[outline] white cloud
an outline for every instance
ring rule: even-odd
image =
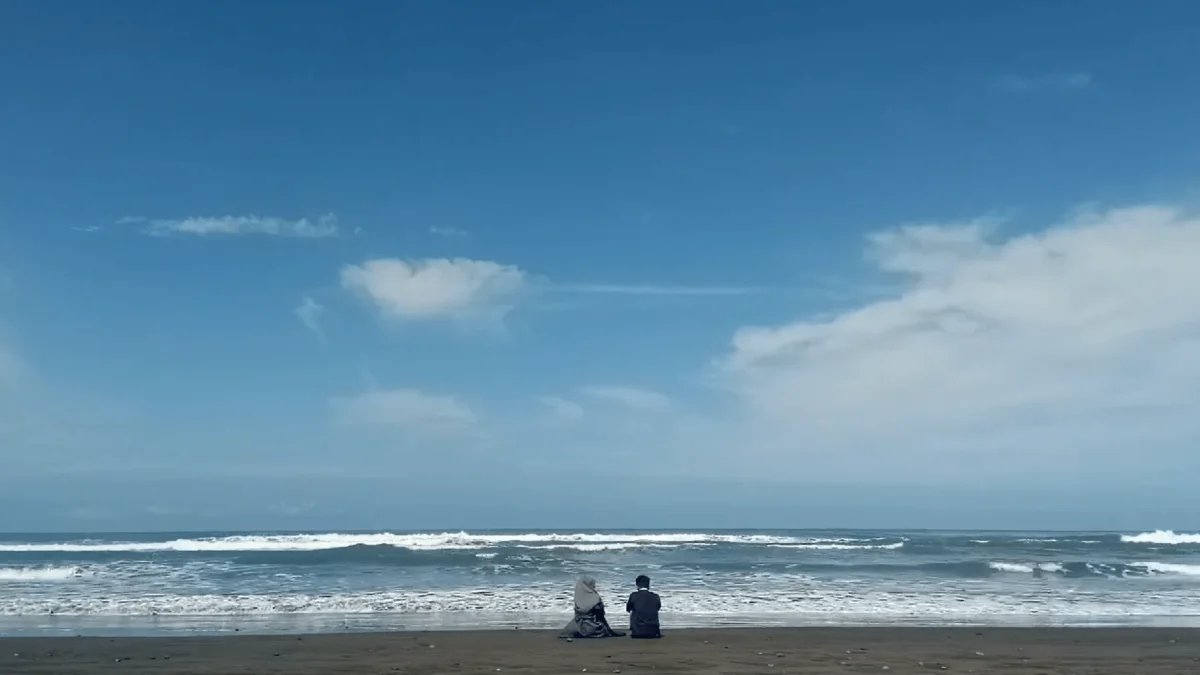
[[[996,225],[990,221],[905,227],[870,236],[868,258],[907,283],[902,293],[830,317],[736,331],[730,352],[718,363],[719,380],[740,398],[757,441],[794,459],[821,455],[821,468],[959,472],[974,475],[995,471],[1082,467],[1103,453],[1105,463],[1118,462],[1137,446],[1144,452],[1166,437],[1195,438],[1200,422],[1200,219],[1172,208],[1149,206],[1083,214],[1048,230],[1001,240],[989,236]]]
[[[293,311],[299,319],[309,330],[313,332],[322,343],[326,343],[326,337],[320,321],[321,316],[325,310],[324,306],[318,303],[309,296],[305,296],[300,303]]]
[[[1036,91],[1055,90],[1063,91],[1084,89],[1093,85],[1094,81],[1090,73],[1081,72],[1065,72],[1034,76],[1007,75],[996,78],[994,83],[997,88],[1012,93],[1027,93]]]
[[[377,259],[345,267],[340,274],[343,287],[367,298],[387,317],[412,321],[452,318],[462,319],[479,318],[500,319],[511,309],[528,285],[527,275],[518,268],[489,261],[441,258],[410,261],[395,259]]]
[[[540,403],[550,409],[555,416],[568,421],[577,421],[584,418],[585,412],[582,406],[575,402],[556,396],[546,396],[539,399]]]
[[[431,394],[414,389],[393,389],[367,392],[353,397],[332,399],[336,420],[347,426],[410,430],[452,430],[470,427],[475,421],[475,416],[469,406],[452,396]]]
[[[444,226],[434,226],[429,228],[429,232],[434,235],[451,238],[460,238],[469,236],[469,232],[466,230],[454,227]]]
[[[322,238],[335,236],[339,233],[337,217],[330,213],[315,220],[304,219],[290,220],[276,217],[242,216],[194,217],[178,220],[146,220],[139,218],[125,218],[118,222],[147,222],[144,232],[154,235],[223,235],[227,236],[254,235],[302,238]]]
[[[671,407],[671,400],[666,396],[658,392],[647,389],[623,386],[591,386],[581,388],[581,393],[590,397],[606,401],[618,403],[624,406],[640,410],[662,410]]]

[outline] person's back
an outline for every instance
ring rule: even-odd
[[[650,580],[647,576],[642,575],[636,578],[637,591],[631,594],[627,602],[626,611],[630,613],[630,637],[638,639],[652,639],[661,637],[661,630],[659,620],[659,612],[661,608],[661,599],[657,594],[649,590]]]

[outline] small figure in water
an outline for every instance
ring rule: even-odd
[[[596,588],[596,580],[589,578],[582,578],[576,584],[574,591],[574,618],[561,630],[559,638],[592,638],[623,637],[625,633],[613,630],[607,621],[603,602]]]
[[[659,612],[661,608],[661,601],[660,596],[649,590],[650,584],[650,578],[645,575],[639,575],[635,581],[637,590],[631,594],[627,602],[626,611],[630,613],[630,634],[633,639],[654,639],[662,637],[659,620]]]

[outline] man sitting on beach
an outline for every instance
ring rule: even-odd
[[[661,599],[657,594],[649,590],[650,578],[645,575],[639,575],[635,581],[638,590],[631,594],[627,602],[626,610],[630,613],[630,637],[637,639],[654,639],[662,637],[659,620],[659,612],[661,608]]]

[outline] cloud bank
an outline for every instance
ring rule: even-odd
[[[736,396],[749,423],[770,433],[755,435],[766,446],[807,456],[819,451],[847,459],[868,456],[888,464],[917,463],[936,471],[947,467],[1002,470],[1008,462],[1036,462],[1046,468],[1067,468],[1120,449],[1184,438],[1197,431],[1196,413],[1200,413],[1200,285],[1200,219],[1170,207],[1146,206],[1083,214],[1043,231],[1002,239],[993,235],[995,224],[987,221],[910,226],[874,234],[868,241],[868,259],[884,271],[897,275],[905,290],[890,298],[856,307],[829,318],[739,329],[716,368],[718,381]]]

